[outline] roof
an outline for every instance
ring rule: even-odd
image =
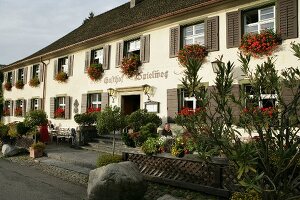
[[[207,4],[211,4],[215,2],[219,2],[222,0],[143,0],[134,7],[135,8],[130,8],[130,2],[124,4],[109,11],[99,15],[93,18],[86,23],[54,42],[48,46],[25,58],[16,62],[11,64],[12,65],[17,64],[23,61],[43,55],[47,53],[61,49],[77,43],[118,30],[132,25],[137,24],[169,14],[197,5]]]

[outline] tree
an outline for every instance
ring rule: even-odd
[[[26,127],[30,128],[31,131],[34,131],[35,135],[35,144],[36,142],[36,132],[37,126],[40,126],[47,123],[48,122],[47,115],[44,111],[40,110],[34,110],[29,112],[25,115],[25,117],[24,122]]]
[[[115,148],[115,137],[116,131],[122,130],[125,126],[125,118],[123,114],[121,112],[120,108],[115,106],[116,107],[107,107],[102,111],[98,113],[97,120],[97,124],[96,126],[99,134],[100,133],[101,134],[109,132],[113,132],[113,154],[114,156]]]
[[[89,13],[89,17],[84,19],[83,24],[87,23],[89,21],[93,18],[94,18],[94,14],[95,13],[91,12]]]

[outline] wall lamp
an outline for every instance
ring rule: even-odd
[[[116,90],[112,88],[108,88],[107,90],[109,97],[111,97],[113,99],[112,103],[114,103],[115,96],[116,94]]]
[[[146,96],[147,94],[148,100],[149,102],[150,100],[150,92],[152,87],[150,85],[146,84],[141,87],[143,87],[143,91]]]

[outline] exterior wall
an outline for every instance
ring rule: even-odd
[[[182,76],[183,69],[179,64],[176,58],[169,58],[169,34],[170,28],[179,25],[183,25],[205,19],[207,17],[219,16],[219,51],[209,53],[207,60],[200,72],[203,82],[208,82],[210,86],[214,85],[215,74],[213,72],[211,62],[223,54],[224,58],[224,62],[230,61],[235,63],[236,67],[234,73],[235,84],[238,84],[239,80],[243,79],[238,60],[238,48],[233,48],[227,49],[226,44],[226,13],[247,7],[256,7],[253,5],[269,2],[264,0],[241,6],[223,10],[203,15],[200,12],[198,17],[190,18],[183,18],[175,23],[173,23],[135,34],[136,36],[150,34],[150,62],[142,65],[141,70],[141,75],[135,78],[129,79],[122,75],[119,68],[116,67],[116,47],[118,42],[129,39],[134,37],[129,36],[108,42],[111,46],[110,63],[110,69],[105,71],[104,76],[99,82],[92,82],[84,72],[85,60],[85,52],[97,47],[102,47],[107,44],[103,44],[96,45],[90,49],[83,50],[73,53],[74,57],[73,76],[69,78],[67,83],[59,83],[53,79],[54,67],[54,59],[51,59],[47,67],[45,110],[50,117],[50,98],[59,95],[71,96],[71,120],[60,120],[50,119],[54,124],[64,127],[74,127],[78,125],[73,121],[75,113],[73,111],[74,107],[73,104],[76,99],[79,103],[79,114],[80,112],[81,98],[82,94],[93,91],[100,91],[107,92],[107,88],[115,88],[118,92],[114,102],[110,98],[110,105],[121,106],[121,96],[131,94],[141,94],[141,108],[144,108],[144,104],[147,100],[147,96],[144,95],[141,89],[142,85],[147,84],[153,87],[153,91],[151,95],[151,100],[160,102],[160,113],[157,114],[166,122],[167,114],[167,89],[177,88],[178,85],[181,84],[180,80]],[[279,70],[288,67],[297,67],[298,63],[290,49],[290,42],[300,42],[299,36],[297,39],[284,40],[278,52],[274,52],[277,57],[276,65]],[[5,91],[4,95],[6,99],[16,100],[20,98],[30,99],[34,96],[38,96],[42,97],[42,85],[38,88],[31,88],[27,83],[22,91],[15,88],[10,92]],[[251,65],[253,68],[264,61],[263,59],[252,59]],[[4,122],[9,122],[17,120],[22,120],[22,118],[9,117],[5,117]],[[160,77],[154,78],[152,74],[160,73]],[[136,88],[131,90],[128,88]]]

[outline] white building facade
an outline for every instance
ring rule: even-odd
[[[298,0],[280,0],[274,1],[260,0],[256,1],[242,0],[237,1],[231,0],[186,0],[165,0],[145,0],[135,1],[130,2],[96,17],[64,37],[29,57],[9,65],[2,69],[4,76],[4,85],[7,81],[12,83],[11,91],[4,90],[4,110],[6,114],[3,118],[4,122],[22,121],[25,113],[34,109],[43,109],[54,124],[63,127],[77,127],[73,116],[78,113],[84,113],[91,107],[102,109],[106,106],[119,106],[126,115],[137,109],[144,109],[149,100],[148,96],[144,94],[143,87],[147,83],[151,88],[149,95],[152,105],[148,106],[149,110],[155,112],[165,121],[172,119],[183,106],[194,107],[193,99],[188,99],[180,89],[183,70],[176,57],[178,50],[187,44],[198,44],[205,45],[209,52],[205,62],[199,74],[205,86],[210,87],[214,85],[215,74],[212,68],[212,62],[223,54],[225,63],[230,60],[235,63],[234,80],[236,93],[243,82],[244,77],[239,66],[238,57],[238,47],[242,34],[248,32],[258,32],[268,28],[272,28],[282,35],[283,41],[278,51],[273,54],[277,56],[276,66],[280,69],[291,67],[297,67],[298,61],[291,51],[290,42],[300,42],[299,35],[299,30]],[[140,54],[141,61],[140,74],[129,79],[121,73],[120,64],[122,58],[127,56],[131,51]],[[100,81],[91,81],[86,72],[86,68],[94,62],[103,64],[104,72]],[[55,75],[62,70],[68,74],[68,79],[66,83],[60,83],[54,79]],[[54,113],[59,107],[65,111],[63,119],[55,117]],[[30,87],[29,82],[33,77],[38,77],[40,84],[36,87]],[[129,15],[145,17],[142,21],[132,19],[128,22]],[[254,68],[258,63],[262,63],[264,59],[253,59],[251,64]],[[14,86],[19,81],[24,81],[24,89],[18,89]],[[110,24],[111,29],[106,31],[108,25],[101,26],[105,20]],[[113,96],[109,96],[108,91],[111,87],[115,92]],[[235,110],[237,116],[239,111]],[[157,10],[157,14],[153,12]]]

